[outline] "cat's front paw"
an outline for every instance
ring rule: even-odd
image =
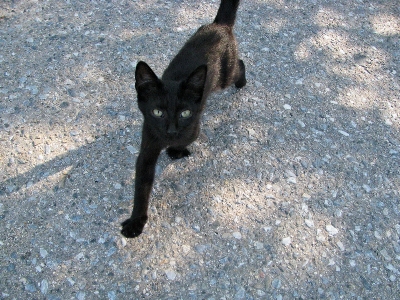
[[[122,226],[121,234],[128,238],[133,238],[138,236],[141,234],[146,223],[148,218],[147,216],[141,216],[134,218],[130,218],[126,220],[121,224]]]
[[[187,148],[181,149],[167,148],[167,152],[168,156],[172,159],[181,159],[181,158],[189,156],[190,154],[189,150],[185,149]]]

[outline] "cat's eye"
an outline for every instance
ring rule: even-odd
[[[185,110],[181,112],[180,116],[183,118],[189,118],[192,114],[193,113],[189,110]]]
[[[154,116],[159,118],[163,116],[163,112],[162,111],[157,109],[153,109],[152,112],[152,113]]]

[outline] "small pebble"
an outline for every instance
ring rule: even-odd
[[[264,230],[267,234],[268,233],[272,230],[272,227],[270,226],[266,226],[265,228],[264,226]]]
[[[49,145],[45,145],[45,154],[48,155],[51,153],[51,150]]]
[[[340,130],[338,130],[339,133],[347,137],[350,135],[350,134],[344,131]]]
[[[395,273],[399,273],[399,272],[392,264],[388,264],[386,267],[386,269],[387,269]]]
[[[400,235],[400,224],[397,224],[394,226],[396,230],[398,235]]]
[[[175,280],[175,279],[177,275],[172,269],[168,269],[164,271],[166,272],[165,273],[169,281],[170,279],[171,281]]]
[[[45,249],[41,248],[40,249],[40,254],[42,258],[47,258],[45,257],[49,254],[48,253]]]
[[[242,237],[241,233],[239,232],[233,232],[233,234],[232,234],[234,238],[239,239],[243,238]]]
[[[250,128],[247,129],[250,136],[254,136],[256,133],[254,129]]]
[[[279,289],[281,286],[281,280],[279,278],[275,278],[272,282],[272,287],[276,289]]]
[[[338,229],[333,226],[329,224],[330,225],[326,225],[326,231],[332,236],[336,235],[339,232]]]
[[[79,300],[84,300],[86,295],[85,292],[80,291],[76,294],[76,298]]]
[[[386,249],[382,249],[380,252],[380,254],[386,259],[384,260],[391,261],[392,259],[388,253]]]
[[[196,231],[196,232],[200,232],[201,230],[200,226],[198,224],[194,224],[192,227],[192,229]]]
[[[113,255],[113,254],[117,252],[117,248],[116,247],[112,247],[108,250],[107,255],[109,257]]]
[[[393,125],[392,121],[389,119],[385,119],[385,124],[390,126]]]
[[[37,291],[36,287],[32,284],[26,284],[25,286],[25,290],[29,292],[33,293]]]
[[[288,104],[286,104],[283,106],[285,110],[291,110],[291,106]]]
[[[245,299],[246,293],[245,289],[243,287],[239,287],[237,293],[236,291],[235,298],[233,299],[242,300],[240,299]]]
[[[109,291],[108,294],[108,299],[111,300],[115,300],[116,298],[116,292],[114,291]]]
[[[47,294],[48,290],[48,281],[44,279],[43,279],[40,284],[40,288],[41,292],[43,295]]]
[[[299,79],[297,79],[295,83],[297,85],[302,85],[303,84],[303,80],[305,79],[301,78]]]
[[[196,252],[202,254],[200,253],[204,253],[206,251],[207,247],[206,245],[196,245],[195,248]]]
[[[286,237],[282,239],[282,244],[286,246],[290,245],[291,243],[292,242],[290,237]]]
[[[321,242],[325,242],[326,241],[326,237],[321,233],[319,229],[317,229],[317,238],[316,236],[317,241]]]
[[[189,245],[184,245],[183,244],[182,249],[185,254],[188,254],[189,253],[191,248],[190,247]]]
[[[313,228],[314,227],[314,223],[313,220],[307,219],[305,219],[305,223],[309,228]]]
[[[297,121],[299,125],[303,128],[306,126],[304,122],[300,120]]]
[[[364,183],[363,188],[367,193],[370,193],[371,192],[371,188],[366,184],[365,185]]]
[[[260,297],[262,297],[266,295],[266,293],[265,292],[261,290],[257,290],[257,295]]]
[[[345,248],[342,242],[339,241],[336,243],[340,250],[343,251],[345,250]]]
[[[255,248],[258,250],[259,250],[263,249],[264,245],[264,244],[258,241],[257,240],[254,244]]]
[[[137,148],[136,148],[131,145],[129,145],[125,148],[133,155],[137,153],[138,153],[138,152]]]

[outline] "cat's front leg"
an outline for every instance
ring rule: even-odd
[[[143,141],[142,146],[137,160],[136,167],[135,189],[134,200],[134,205],[131,217],[123,222],[121,233],[128,238],[133,238],[139,236],[142,232],[145,225],[148,219],[147,210],[148,212],[149,199],[154,179],[156,163],[161,150],[161,148],[153,145],[143,146]]]
[[[147,221],[148,217],[149,216],[142,216],[140,217],[132,217],[126,220],[121,224],[122,228],[121,232],[125,237],[129,238],[133,238],[139,236],[143,231],[143,229]]]
[[[169,147],[168,149],[167,147],[167,152],[168,156],[172,159],[180,159],[184,157],[186,157],[190,155],[190,151],[185,147]]]

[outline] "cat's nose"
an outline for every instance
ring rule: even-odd
[[[177,134],[178,132],[176,127],[175,124],[173,124],[173,123],[169,125],[167,130],[167,134],[171,136],[173,136]]]

